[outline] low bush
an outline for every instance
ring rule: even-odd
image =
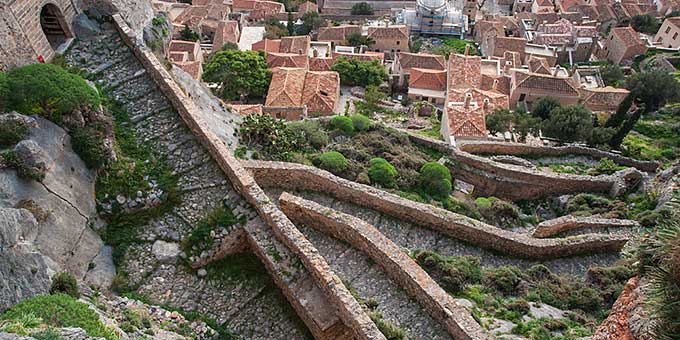
[[[88,125],[80,128],[73,129],[71,133],[71,141],[73,150],[83,160],[87,167],[95,169],[104,167],[110,160],[111,156],[109,150],[106,145],[106,137],[104,129],[101,125],[96,124],[92,125]]]
[[[382,158],[372,158],[369,163],[368,175],[371,181],[371,183],[380,185],[386,188],[392,188],[396,186],[395,178],[397,175],[397,171],[394,166]]]
[[[117,340],[120,338],[113,329],[109,328],[101,322],[97,313],[93,310],[89,308],[87,304],[79,302],[74,298],[65,294],[55,294],[53,295],[39,295],[25,300],[15,305],[0,316],[0,320],[5,320],[10,321],[19,319],[26,315],[32,314],[36,317],[41,319],[46,326],[58,328],[65,327],[73,327],[82,328],[90,337],[102,337],[108,340]]]
[[[369,316],[387,340],[408,340],[408,332],[395,324],[389,321],[384,319],[381,313],[377,311],[369,312]]]
[[[452,293],[459,293],[466,285],[479,283],[482,277],[482,271],[479,258],[470,256],[454,256],[446,257],[434,252],[425,250],[421,251],[417,250],[412,254],[417,263],[421,265],[426,271],[438,279],[444,289]]]
[[[0,150],[0,158],[10,167],[16,170],[19,177],[24,179],[33,180],[38,182],[42,182],[45,177],[45,173],[35,169],[29,166],[23,161],[18,157],[14,150],[7,149],[5,150]]]
[[[478,209],[474,205],[470,204],[470,205],[455,198],[450,197],[446,200],[442,201],[442,205],[445,209],[450,211],[456,213],[475,219],[480,220],[483,218],[481,214]]]
[[[198,221],[195,228],[191,232],[182,242],[182,246],[188,255],[196,255],[213,245],[214,239],[213,232],[217,231],[221,228],[227,228],[238,223],[241,224],[245,223],[245,218],[238,219],[231,208],[228,207],[222,202],[208,214],[206,217]]]
[[[341,153],[334,151],[330,151],[322,154],[318,156],[315,160],[315,165],[321,168],[329,171],[335,174],[341,173],[343,171],[347,168],[347,161],[345,157]]]
[[[330,140],[328,134],[324,131],[319,123],[314,121],[297,121],[295,122],[291,122],[287,124],[287,128],[290,130],[297,140],[296,144],[303,147],[308,147],[315,150],[319,150],[328,144]]]
[[[346,135],[350,136],[354,134],[355,130],[354,126],[353,121],[350,117],[344,116],[336,116],[331,119],[330,123],[332,128],[340,131]]]
[[[371,124],[371,122],[369,118],[361,114],[355,114],[350,117],[351,120],[354,128],[357,131],[366,131],[370,128]]]
[[[439,200],[445,200],[449,195],[452,189],[452,179],[451,174],[448,168],[436,162],[428,162],[421,167],[420,172],[420,185],[422,190],[429,195]]]
[[[511,311],[516,312],[522,315],[528,314],[530,310],[530,306],[528,302],[524,299],[520,298],[512,300],[506,303],[504,307]]]
[[[589,215],[607,212],[611,210],[613,206],[612,201],[604,197],[586,193],[582,193],[575,196],[568,201],[566,208],[568,213],[576,215]]]
[[[25,121],[17,119],[8,119],[4,120],[0,120],[0,149],[10,147],[16,144],[25,138],[29,131],[29,128]]]
[[[603,174],[610,175],[620,170],[624,169],[626,168],[617,164],[612,160],[608,158],[603,158],[598,161],[598,163],[589,171],[589,175],[595,176]]]
[[[252,114],[244,117],[238,132],[240,140],[246,145],[261,147],[263,152],[275,159],[285,159],[289,153],[294,151],[300,147],[297,143],[298,139],[292,130],[288,129],[284,121],[265,114]]]
[[[483,280],[484,283],[487,287],[496,289],[501,292],[506,294],[510,294],[514,292],[515,288],[520,282],[521,273],[518,268],[510,266],[502,266],[487,272]]]
[[[61,293],[66,294],[75,298],[79,298],[80,294],[77,281],[74,275],[68,272],[59,272],[52,278],[52,282],[50,290],[50,294],[56,294]]]

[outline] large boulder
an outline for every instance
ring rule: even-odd
[[[102,30],[98,23],[88,17],[84,12],[75,17],[72,24],[73,30],[77,38],[89,38],[101,35],[102,34]]]
[[[44,178],[47,172],[49,163],[51,165],[52,160],[42,147],[34,141],[29,139],[21,141],[15,146],[14,151],[18,161],[22,163],[25,170],[31,173],[34,178]]]
[[[154,15],[151,1],[127,0],[79,0],[79,8],[85,9],[98,15],[107,16],[119,13],[131,28],[138,34],[137,38],[141,40],[143,28],[150,23]]]

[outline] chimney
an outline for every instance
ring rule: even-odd
[[[553,74],[554,77],[557,77],[558,76],[559,66],[555,66]]]
[[[483,102],[483,107],[484,111],[488,111],[489,105],[489,99],[487,98],[485,98]]]
[[[498,79],[494,79],[492,87],[492,91],[496,91],[497,90],[497,86],[499,82]]]
[[[298,54],[301,55],[303,54],[303,50],[302,49],[298,49]]]
[[[469,108],[472,97],[473,96],[469,93],[466,93],[465,97],[464,108],[467,109]]]

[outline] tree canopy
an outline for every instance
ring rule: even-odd
[[[217,92],[220,97],[229,100],[237,100],[241,96],[264,96],[268,89],[269,83],[271,79],[271,72],[268,68],[263,51],[251,51],[227,50],[225,51],[218,51],[205,66],[203,75],[202,77],[204,81],[219,84]]]
[[[0,78],[0,102],[4,106],[4,110],[14,110],[24,114],[41,114],[53,120],[59,122],[61,116],[70,113],[76,109],[91,108],[97,108],[100,104],[100,98],[98,92],[79,76],[68,72],[59,66],[51,64],[34,64],[13,69]]]
[[[612,86],[617,87],[621,86],[624,79],[624,74],[622,69],[617,65],[613,64],[609,64],[600,68],[600,72],[602,79],[607,86]]]
[[[353,46],[358,47],[364,45],[369,47],[375,44],[375,41],[370,37],[362,35],[361,33],[356,32],[347,36],[347,41],[350,46]]]
[[[366,2],[358,2],[353,5],[351,10],[351,14],[354,15],[372,15],[374,14],[374,10],[372,6]]]
[[[520,139],[524,140],[528,134],[536,132],[540,125],[540,119],[532,116],[521,110],[519,110],[512,112],[506,109],[498,109],[486,116],[486,127],[492,134],[509,132],[515,134],[520,134]]]
[[[200,39],[200,35],[197,33],[191,30],[189,26],[185,24],[183,29],[179,32],[181,40],[190,41],[197,41]]]
[[[309,12],[304,14],[301,18],[302,24],[295,28],[296,32],[296,35],[307,35],[321,27],[325,26],[325,19],[321,18],[319,14],[315,12]]]
[[[645,104],[646,108],[646,112],[650,112],[655,111],[664,105],[668,102],[674,102],[680,99],[680,85],[676,79],[670,74],[664,71],[657,70],[646,72],[640,72],[627,79],[626,88],[630,90],[632,95],[640,102]]]
[[[658,30],[660,25],[657,19],[653,16],[649,14],[639,14],[632,17],[630,21],[630,25],[635,31],[643,33],[652,34],[656,33]]]
[[[380,64],[377,60],[366,61],[362,61],[355,59],[349,59],[345,57],[340,57],[332,67],[332,70],[338,72],[342,83],[348,85],[356,85],[365,87],[371,85],[377,86],[383,83],[383,81],[387,79],[387,73],[384,66]]]
[[[554,138],[562,142],[571,142],[588,141],[592,138],[593,124],[593,117],[591,111],[580,105],[571,105],[556,108],[551,113],[549,118],[543,122],[543,132],[546,136]]]
[[[556,108],[561,106],[560,102],[554,97],[542,97],[533,103],[531,110],[532,115],[541,118],[543,121],[549,118],[552,111]]]

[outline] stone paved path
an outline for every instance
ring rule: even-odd
[[[181,266],[159,264],[151,252],[151,243],[156,240],[178,242],[191,230],[193,225],[224,199],[239,214],[244,214],[251,218],[257,218],[255,214],[234,190],[226,177],[209,155],[187,128],[169,102],[120,38],[116,32],[107,31],[106,35],[89,40],[80,40],[74,43],[66,56],[67,63],[93,75],[94,83],[108,93],[128,110],[140,143],[152,146],[167,159],[169,164],[180,178],[179,183],[182,194],[182,203],[171,212],[153,220],[141,229],[144,233],[138,237],[148,242],[132,246],[125,256],[123,267],[130,273],[130,282],[138,287],[139,292],[154,300],[187,310],[196,310],[227,324],[228,328],[246,339],[304,339],[306,332],[295,317],[276,306],[285,300],[269,281],[244,283],[212,282],[201,279]]]

